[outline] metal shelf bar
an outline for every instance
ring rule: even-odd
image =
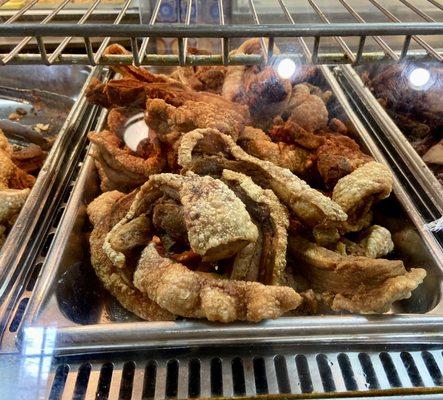
[[[298,39],[300,43],[302,49],[306,57],[309,62],[312,62],[312,55],[310,50],[306,42],[303,38],[299,37]],[[278,2],[286,17],[289,21],[291,24],[295,25],[295,22],[284,1],[285,0],[278,0]]]
[[[351,60],[352,63],[355,63],[356,59],[349,47],[348,47],[346,43],[342,38],[338,36],[334,36],[334,39],[338,44],[343,51],[346,57]],[[308,2],[313,9],[317,14],[321,20],[327,24],[331,24],[329,20],[324,13],[315,2],[314,0],[308,0]]]
[[[145,37],[147,38],[144,38],[140,47],[139,57],[141,61],[141,63],[143,63],[145,59],[147,47],[148,47],[150,37]],[[155,24],[160,8],[162,1],[163,0],[157,0],[153,11],[152,12],[151,17],[149,22],[149,26]]]
[[[68,36],[70,37],[66,37],[54,51],[49,58],[49,63],[51,64],[56,60],[73,38],[72,36]],[[89,17],[100,3],[102,1],[100,0],[95,0],[94,2],[78,22],[77,24],[80,25],[84,24],[84,23]],[[88,47],[88,45],[86,45],[88,54],[89,54]],[[90,41],[87,42],[90,44]]]
[[[426,0],[435,6],[436,7],[442,10],[443,10],[443,4],[438,3],[436,0]]]
[[[29,36],[25,38],[2,60],[3,64],[7,63],[21,51],[33,38],[33,36]],[[62,9],[72,1],[70,0],[65,0],[57,6],[51,13],[42,20],[40,24],[44,25],[51,21],[58,13]],[[39,46],[40,53],[44,62],[47,62],[46,52],[44,50],[44,46],[41,46],[42,42],[41,41],[41,36],[37,36],[37,39]]]
[[[433,57],[437,60],[441,62],[443,59],[428,43],[419,37],[415,35],[412,35],[412,39],[413,39]],[[399,19],[383,6],[376,0],[369,0],[372,4],[380,10],[386,17],[392,21],[397,23],[401,23],[401,20]],[[407,55],[406,53],[405,56]]]
[[[395,53],[380,36],[373,36],[374,41],[382,48],[386,55],[387,55],[391,58],[397,62],[399,58]],[[351,6],[346,0],[339,0],[339,1],[346,9],[358,22],[362,23],[366,23],[366,22]],[[360,47],[358,53],[357,51],[357,62],[358,62],[360,58],[358,55],[359,55]]]
[[[409,12],[420,17],[426,22],[403,23],[395,15],[376,0],[369,0],[388,18],[389,22],[377,23],[368,23],[354,9],[347,0],[338,0],[351,17],[359,23],[337,23],[331,22],[316,0],[308,0],[309,5],[320,18],[321,23],[310,24],[295,22],[284,0],[278,0],[276,6],[280,8],[289,23],[279,24],[261,24],[256,3],[252,0],[248,0],[248,12],[255,23],[234,25],[226,24],[223,1],[218,0],[219,21],[213,24],[191,24],[193,0],[187,0],[187,12],[183,23],[157,23],[162,1],[157,0],[148,23],[121,23],[130,8],[135,12],[131,0],[126,0],[120,9],[113,23],[86,23],[94,16],[99,15],[103,16],[103,10],[98,9],[101,0],[95,0],[76,23],[48,23],[58,15],[68,15],[62,10],[71,0],[65,0],[55,8],[40,22],[34,22],[28,18],[44,14],[44,10],[33,10],[27,13],[39,0],[32,1],[13,14],[8,10],[0,10],[3,16],[10,16],[6,22],[0,24],[0,36],[5,38],[10,37],[21,38],[12,51],[6,54],[0,54],[0,62],[19,64],[35,63],[56,64],[67,64],[72,63],[91,64],[182,65],[214,65],[219,64],[230,65],[255,64],[266,62],[273,54],[275,38],[297,38],[307,61],[318,63],[356,63],[372,61],[383,61],[387,58],[398,60],[407,56],[410,59],[432,59],[443,60],[441,48],[437,50],[418,35],[443,35],[443,23],[435,20],[435,15],[421,10],[408,0],[399,0]],[[194,55],[188,53],[188,38],[220,38],[222,50],[220,54],[208,55]],[[179,55],[147,54],[149,39],[159,37],[177,38],[179,45]],[[229,38],[253,38],[260,38],[262,54],[229,54]],[[124,55],[104,55],[105,50],[112,38],[126,38],[130,43],[132,52]],[[332,38],[338,43],[340,51],[334,52],[329,49],[320,55],[319,48],[322,38]],[[403,36],[404,40],[401,52],[394,51],[385,41],[386,36]],[[74,39],[81,39],[85,44],[84,54],[75,54],[67,49]],[[378,51],[365,52],[365,41],[368,36],[374,37],[384,54]],[[359,39],[357,51],[353,52],[343,38],[354,37]],[[51,55],[45,53],[50,41],[43,42],[43,38],[58,38]],[[423,48],[425,52],[408,51],[411,37]],[[33,49],[24,55],[23,49],[33,38],[37,40],[38,50]],[[104,38],[95,55],[92,45],[92,38]],[[311,50],[305,41],[307,37],[314,38],[314,46]],[[443,8],[436,0],[426,0],[439,9]],[[10,0],[0,0],[0,7]],[[18,23],[19,18],[23,18],[23,22]],[[284,55],[294,57],[294,53]],[[138,39],[142,39],[140,47]]]
[[[104,39],[96,54],[95,53],[94,62],[98,64],[103,55],[104,52],[107,46],[108,46],[112,36],[110,35]],[[115,20],[113,24],[115,26],[117,26],[121,21],[125,15],[129,7],[132,2],[132,0],[126,0],[121,10]],[[138,35],[132,35],[129,37],[133,37]]]
[[[15,14],[7,20],[4,24],[9,24],[15,21],[19,18],[35,5],[39,0],[33,0],[21,9]],[[6,2],[10,0],[6,0],[2,5],[8,3]]]
[[[407,0],[398,0],[405,5],[417,14],[422,18],[429,22],[436,22],[436,20],[429,16],[429,15],[422,11],[412,4]]]

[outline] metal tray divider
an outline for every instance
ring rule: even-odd
[[[147,22],[122,24],[122,20],[128,13],[133,1],[127,0],[119,7],[117,17],[112,24],[85,24],[86,19],[104,12],[97,9],[98,2],[92,4],[76,23],[50,23],[54,18],[65,14],[63,10],[70,0],[66,0],[54,8],[47,11],[48,15],[40,22],[29,22],[28,17],[38,12],[34,8],[38,0],[32,0],[0,26],[0,36],[23,38],[8,54],[0,54],[0,63],[38,63],[117,64],[124,64],[177,65],[211,65],[224,63],[233,64],[259,64],[268,58],[265,51],[263,57],[255,55],[227,55],[226,45],[230,38],[259,37],[279,38],[283,37],[302,38],[315,37],[312,61],[325,64],[339,62],[354,63],[362,61],[384,60],[387,54],[391,58],[430,59],[443,60],[441,49],[436,49],[417,35],[443,35],[443,23],[434,19],[406,0],[398,0],[413,17],[417,16],[425,22],[404,23],[395,15],[376,0],[369,0],[390,22],[367,23],[345,0],[339,0],[346,10],[349,21],[358,20],[358,24],[350,23],[330,23],[324,11],[314,0],[307,0],[310,6],[320,18],[322,22],[313,24],[298,23],[284,24],[259,24],[254,0],[248,0],[249,12],[256,24],[246,24],[230,25],[224,24],[222,0],[219,0],[220,19],[218,23],[199,25],[190,25],[187,17],[185,23],[155,25],[162,0],[157,0],[148,25]],[[210,55],[186,55],[186,49],[181,44],[191,37],[220,38],[225,44],[222,54]],[[178,55],[145,54],[149,39],[157,37],[170,37],[177,38],[180,50]],[[111,38],[123,38],[131,39],[132,55],[102,55]],[[320,38],[333,38],[338,42],[341,52],[317,55]],[[403,50],[397,55],[381,37],[397,35],[404,36]],[[85,54],[62,53],[73,38],[80,38],[86,43]],[[364,44],[367,36],[373,36],[384,52],[364,52]],[[47,57],[42,37],[57,39],[57,47],[51,56]],[[360,37],[359,46],[355,55],[349,48],[343,37]],[[23,54],[25,46],[35,37],[39,45],[39,53],[34,50]],[[94,55],[91,44],[92,37],[100,37],[104,38],[99,49]],[[419,44],[423,50],[408,53],[409,43],[411,38]],[[277,0],[283,12],[288,17],[287,7],[282,0]],[[433,0],[427,0],[433,7],[441,9],[441,5]],[[142,38],[141,50],[137,49],[137,38]],[[21,18],[26,22],[16,23]],[[289,58],[295,54],[286,54]],[[145,12],[142,6],[141,13]]]
[[[84,93],[91,80],[100,73],[101,67],[97,67],[92,70],[84,84],[80,93],[59,133],[51,151],[46,159],[34,186],[14,225],[9,234],[0,254],[0,281],[2,285],[0,289],[0,339],[6,327],[10,312],[26,282],[32,262],[37,256],[36,252],[39,248],[44,238],[45,229],[49,229],[45,222],[52,219],[56,209],[52,199],[48,198],[50,191],[57,188],[57,181],[75,160],[81,150],[81,138],[78,138],[72,153],[67,161],[65,153],[73,139],[73,131],[78,125],[87,107],[87,103]],[[49,209],[45,215],[42,214],[42,204],[49,204]],[[61,195],[63,182],[60,182],[57,191]],[[45,223],[40,223],[43,216]]]
[[[437,208],[440,215],[436,218],[443,216],[443,187],[429,168],[415,150],[385,110],[375,98],[369,89],[364,84],[354,69],[349,66],[340,66],[340,70],[362,101],[370,115],[373,117],[387,138],[393,145],[411,172],[418,178],[421,185],[429,198],[429,201]]]
[[[61,354],[102,351],[129,348],[192,346],[218,344],[222,340],[224,345],[247,343],[261,343],[265,341],[277,343],[289,342],[294,343],[327,343],[336,342],[357,343],[362,341],[374,343],[398,342],[441,342],[443,335],[443,317],[439,314],[442,309],[438,307],[426,316],[419,315],[345,316],[297,317],[294,325],[294,318],[282,318],[255,325],[236,323],[226,326],[194,321],[164,322],[143,322],[117,323],[59,327],[52,351]],[[78,207],[82,203],[83,189],[94,166],[93,159],[88,155],[79,175],[51,247],[40,277],[19,329],[19,338],[23,339],[27,327],[36,328],[40,308],[49,295],[49,290],[74,223]],[[367,131],[354,112],[339,84],[327,67],[321,65],[320,69],[327,83],[375,159],[386,164],[386,161]],[[395,178],[394,192],[412,220],[436,261],[442,270],[443,257],[441,248],[430,233],[425,229],[423,220],[401,186]],[[105,118],[106,111],[104,110],[97,125],[99,129]]]

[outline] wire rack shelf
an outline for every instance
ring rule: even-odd
[[[321,0],[306,0],[306,7],[317,18],[316,22],[307,21],[286,0],[274,0],[273,14],[278,15],[278,23],[267,23],[263,18],[263,3],[258,0],[244,0],[243,5],[223,4],[223,0],[218,0],[218,19],[209,23],[197,22],[193,10],[202,2],[198,0],[184,0],[183,11],[177,21],[166,23],[159,18],[160,12],[166,0],[158,0],[146,9],[141,0],[125,0],[108,12],[102,10],[102,0],[94,0],[77,13],[72,11],[75,0],[62,0],[54,5],[43,8],[39,5],[40,0],[30,0],[14,10],[7,6],[12,0],[0,0],[0,38],[4,43],[0,47],[0,64],[25,64],[29,63],[106,65],[113,64],[157,65],[227,65],[256,64],[267,62],[274,57],[277,40],[291,41],[298,45],[278,55],[316,64],[335,64],[339,63],[358,64],[370,61],[393,61],[414,60],[443,62],[443,4],[436,0],[422,0],[421,7],[410,0],[390,0],[388,4],[380,0],[355,0],[366,3],[382,17],[378,20],[371,21],[349,0],[334,0],[341,9],[341,20],[337,22],[335,12],[321,4]],[[193,38],[207,38],[220,41],[219,50],[212,54],[198,55],[189,53],[188,40]],[[262,54],[234,54],[229,51],[234,41],[253,37],[261,38]],[[175,38],[177,45],[177,54],[159,54],[152,42],[158,38]],[[105,50],[111,41],[122,41],[132,49],[128,55],[106,55]],[[237,12],[243,15],[239,23],[231,16]],[[376,45],[368,46],[368,38]],[[394,39],[398,46],[392,45]],[[411,48],[412,42],[416,48]]]

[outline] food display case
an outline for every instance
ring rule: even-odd
[[[6,140],[0,142],[0,231],[6,237],[0,252],[0,399],[47,399],[282,398],[439,399],[443,397],[443,66],[443,4],[437,0],[164,0],[0,1],[0,128]],[[18,190],[28,190],[24,203],[13,209],[6,199]],[[28,169],[36,145],[44,156],[38,168]],[[24,181],[22,170],[33,174],[29,186],[16,186]]]

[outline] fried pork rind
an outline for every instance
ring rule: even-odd
[[[287,107],[292,111],[288,120],[294,122],[302,128],[309,132],[313,132],[326,127],[329,119],[329,114],[323,99],[317,95],[311,94],[311,90],[309,86],[305,84],[299,84],[294,86],[291,98]]]
[[[189,66],[185,67],[178,67],[170,76],[196,91],[208,91],[220,94],[222,89],[227,69],[225,66]],[[210,55],[210,52],[193,48],[188,48],[188,53],[195,55]]]
[[[344,254],[348,254],[358,256],[364,256],[370,258],[377,258],[382,257],[390,253],[394,248],[394,244],[392,240],[391,233],[385,228],[379,225],[373,225],[365,232],[363,238],[357,242],[353,242],[349,240],[345,240],[343,243],[344,247]]]
[[[106,236],[111,229],[127,212],[134,198],[134,194],[125,195],[117,191],[112,191],[103,194],[97,198],[88,206],[87,210],[89,218],[93,224],[94,228],[90,236],[91,260],[94,270],[106,289],[119,301],[121,305],[141,318],[151,321],[166,320],[171,320],[175,319],[174,315],[163,309],[132,285],[131,272],[128,268],[116,268],[103,250],[104,241]]]
[[[292,91],[292,85],[290,80],[280,78],[272,66],[267,66],[263,68],[258,66],[228,66],[222,90],[222,96],[231,101],[234,101],[248,106],[254,125],[258,127],[265,128],[272,123],[273,118],[286,110]],[[260,39],[254,38],[246,41],[238,48],[232,51],[230,55],[251,54],[260,54],[261,50]],[[274,54],[279,54],[278,48],[274,47]]]
[[[205,318],[211,321],[218,321],[226,323],[238,320],[244,320],[256,322],[270,318],[276,318],[288,311],[297,308],[301,302],[301,297],[290,287],[268,286],[255,282],[249,282],[221,279],[210,274],[191,271],[183,265],[168,258],[162,257],[152,241],[143,251],[134,275],[134,283],[139,290],[147,294],[162,307],[174,313],[190,318]]]
[[[270,161],[274,164],[287,169],[297,175],[302,175],[306,174],[313,164],[313,158],[310,152],[300,147],[282,142],[274,143],[268,135],[261,130],[247,125],[244,129],[237,142],[247,153],[262,160]]]
[[[235,142],[242,131],[246,122],[245,118],[238,111],[227,109],[223,109],[209,103],[186,101],[182,106],[178,107],[171,106],[161,99],[154,99],[147,102],[147,114],[146,121],[148,125],[156,131],[161,140],[170,142],[171,136],[174,140],[182,134],[198,128],[215,128],[232,137]]]
[[[257,185],[246,175],[228,170],[223,170],[222,179],[236,194],[242,201],[259,228],[261,235],[258,241],[247,246],[253,246],[254,253],[250,247],[238,253],[234,263],[232,275],[241,279],[252,280],[271,285],[282,285],[286,263],[287,231],[289,225],[288,212],[271,190],[263,189]],[[257,276],[253,275],[254,271],[257,271]]]
[[[191,249],[207,261],[214,261],[230,257],[248,244],[257,240],[258,232],[246,210],[245,206],[225,184],[208,176],[204,178],[194,174],[185,176],[170,174],[161,174],[152,176],[146,184],[141,187],[127,215],[110,231],[105,240],[104,249],[108,256],[116,266],[122,268],[125,264],[125,255],[111,246],[112,238],[116,231],[143,213],[151,213],[153,205],[152,200],[159,197],[161,193],[179,201],[183,207],[183,214]]]
[[[340,179],[334,189],[332,195],[332,199],[341,206],[344,211],[348,214],[348,223],[360,220],[366,216],[374,204],[390,195],[393,185],[393,177],[388,167],[375,161],[371,161],[358,168],[350,174]]]
[[[0,226],[1,236],[3,237],[2,242],[5,240],[5,233],[14,223],[30,192],[30,189],[35,182],[35,178],[24,171],[14,164],[13,159],[13,150],[2,130],[0,130]]]
[[[300,268],[303,274],[308,279],[313,290],[320,293],[329,292],[333,294],[331,305],[332,310],[337,311],[344,310],[357,313],[383,313],[388,311],[392,303],[398,300],[409,298],[412,291],[422,282],[426,275],[426,271],[420,268],[413,268],[408,272],[401,261],[397,260],[376,259],[358,256],[343,256],[298,236],[289,238],[288,242],[289,250],[300,264]]]
[[[258,184],[263,187],[272,189],[279,199],[303,222],[312,227],[330,221],[345,221],[347,217],[339,205],[318,191],[310,187],[302,180],[288,170],[280,167],[270,162],[261,160],[248,154],[229,137],[214,129],[197,129],[186,134],[182,137],[178,153],[178,162],[184,169],[193,170],[198,173],[213,173],[220,176],[223,169],[229,169],[249,175]]]
[[[139,156],[126,147],[117,135],[110,131],[106,131],[99,132],[90,132],[88,135],[89,140],[96,145],[93,153],[101,179],[101,187],[102,191],[106,191],[118,189],[127,192],[146,182],[151,175],[162,171],[165,163],[164,157],[162,156],[160,147],[152,147],[152,151],[147,159]]]

